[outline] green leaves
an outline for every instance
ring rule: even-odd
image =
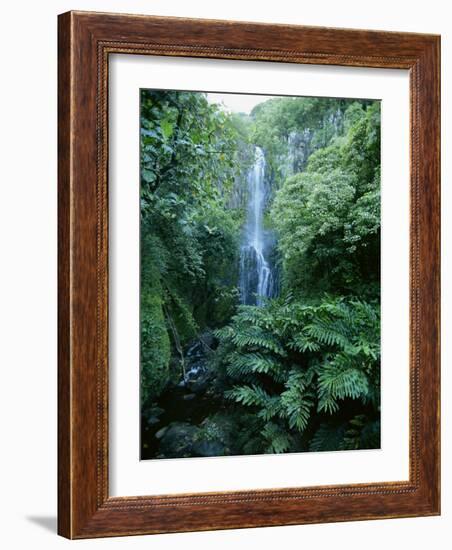
[[[270,453],[277,453],[277,454],[285,452],[289,450],[291,446],[292,439],[289,434],[282,429],[279,425],[273,422],[267,422],[261,432],[266,444],[266,451]]]
[[[310,153],[300,161],[297,169],[282,175],[271,210],[271,218],[278,234],[278,244],[283,266],[283,283],[286,289],[295,289],[306,297],[318,299],[326,292],[338,295],[353,294],[359,296],[371,289],[370,283],[379,284],[380,252],[380,102],[352,102],[338,103],[332,111],[333,101],[329,106],[302,99],[299,107],[287,100],[287,106],[279,105],[278,113],[286,109],[300,112],[301,119],[309,122],[310,126],[304,128],[306,135],[292,134],[288,140],[289,158],[294,157],[294,165],[300,150]],[[333,134],[328,128],[331,123],[334,128]],[[330,118],[326,121],[323,117],[327,112]],[[278,126],[280,122],[272,119],[272,123]],[[295,121],[283,123],[293,125]],[[268,116],[273,116],[268,108]]]
[[[360,397],[364,398],[368,395],[369,386],[367,378],[364,372],[353,366],[340,355],[336,360],[325,364],[322,368],[319,377],[318,386],[320,395],[330,397],[334,400],[340,399],[343,400],[347,398],[356,399]]]
[[[230,355],[230,362],[227,366],[227,372],[229,376],[241,378],[251,373],[258,373],[270,375],[278,381],[281,377],[280,372],[281,368],[281,364],[277,359],[261,353],[253,352],[249,353],[235,353]]]
[[[283,412],[283,417],[288,418],[288,423],[291,429],[296,429],[302,433],[307,428],[311,415],[311,410],[314,405],[315,399],[315,395],[312,384],[313,379],[312,372],[298,372],[294,369],[289,375],[286,385],[286,389],[281,395],[281,400]]]
[[[217,373],[214,392],[224,392],[221,414],[235,419],[242,452],[280,452],[366,448],[376,444],[379,434],[380,374],[379,308],[380,164],[379,102],[318,98],[275,98],[256,107],[250,117],[229,114],[210,104],[203,93],[141,90],[141,176],[142,284],[142,386],[144,399],[154,399],[165,385],[174,358],[175,334],[182,354],[192,338],[204,330],[213,330],[217,341],[212,344],[211,368]],[[282,298],[269,300],[261,307],[239,306],[237,285],[239,244],[247,198],[247,174],[253,161],[254,143],[264,148],[266,156],[266,176],[270,190],[264,219],[266,232],[276,231],[277,248],[271,262],[277,266],[282,285]]]
[[[149,184],[154,182],[156,179],[156,175],[153,171],[143,168],[141,172],[141,176],[144,181]]]
[[[347,415],[348,402],[359,400],[366,408],[371,402],[378,411],[379,394],[379,307],[373,303],[327,297],[318,305],[304,305],[291,296],[273,300],[264,307],[242,306],[230,325],[216,331],[215,336],[219,339],[221,360],[232,385],[224,394],[237,405],[252,409],[264,424],[261,432],[264,448],[281,449],[273,452],[285,452],[300,444],[299,437],[306,437],[321,417],[336,419]],[[321,430],[313,439],[312,449],[321,449],[323,438]],[[349,429],[341,428],[340,445],[344,446]],[[289,436],[283,440],[278,437],[281,430]]]
[[[322,423],[315,433],[309,445],[309,450],[314,452],[323,451],[345,450],[368,449],[380,448],[380,420],[372,420],[367,416],[363,414],[361,415],[356,415],[346,422]]]
[[[271,351],[278,355],[283,356],[287,354],[284,349],[275,337],[259,327],[251,326],[234,333],[232,336],[232,341],[240,348],[250,347],[254,349],[259,349],[263,348]]]
[[[256,405],[265,406],[266,402],[272,398],[260,387],[256,385],[249,386],[238,386],[224,393],[227,398],[233,399],[237,402],[248,406],[252,405]]]
[[[165,118],[160,121],[160,125],[161,129],[163,135],[166,140],[170,138],[172,136],[174,129],[174,125],[172,121],[168,119]]]
[[[160,243],[156,254],[142,257],[142,270],[151,258],[165,269],[155,272],[156,282],[167,289],[162,297],[183,338],[193,334],[193,320],[205,327],[206,312],[210,311],[213,318],[212,326],[218,325],[226,317],[230,317],[236,294],[232,271],[237,261],[240,225],[239,214],[228,206],[232,183],[240,170],[235,153],[238,134],[230,117],[208,103],[205,94],[190,92],[141,90],[141,221],[142,235],[148,235]],[[227,156],[219,155],[217,151],[231,151]],[[160,262],[160,253],[165,259]]]

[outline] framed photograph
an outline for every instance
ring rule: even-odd
[[[68,11],[59,17],[59,349],[59,494],[58,531],[67,539],[432,515],[440,514],[439,365],[439,209],[440,205],[439,86],[440,37],[433,35]]]

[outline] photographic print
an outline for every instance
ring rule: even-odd
[[[144,89],[140,90],[140,225],[140,353],[141,459],[159,459],[374,449],[380,448],[380,100],[281,96]]]
[[[73,539],[440,515],[440,35],[73,11],[58,17],[58,534]]]

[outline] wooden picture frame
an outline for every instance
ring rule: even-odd
[[[387,518],[436,515],[440,513],[440,431],[439,414],[440,376],[439,371],[440,183],[440,37],[432,35],[203,20],[82,12],[69,12],[59,16],[58,175],[59,242],[58,247],[58,281],[59,303],[58,330],[58,457],[58,533],[69,538],[81,538]],[[193,57],[404,69],[410,72],[410,219],[410,448],[408,481],[214,493],[176,494],[141,497],[110,497],[108,487],[108,104],[108,55],[115,53]]]

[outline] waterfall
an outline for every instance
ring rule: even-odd
[[[241,247],[240,262],[240,276],[239,285],[242,304],[255,304],[259,306],[263,304],[263,298],[274,296],[274,277],[266,255],[268,251],[268,241],[263,226],[263,215],[266,197],[265,176],[265,157],[261,148],[256,146],[254,164],[248,175],[248,203],[247,220],[244,233],[244,239]]]

